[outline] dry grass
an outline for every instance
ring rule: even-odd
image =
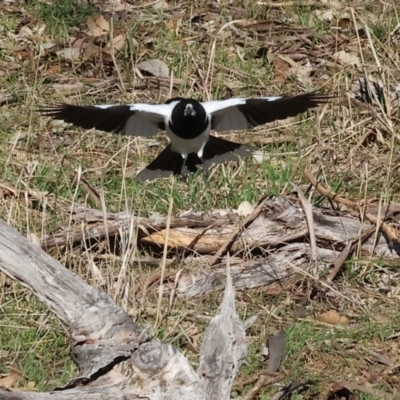
[[[174,214],[192,208],[200,210],[237,208],[243,200],[255,202],[267,194],[279,194],[292,190],[288,182],[304,183],[302,172],[306,166],[327,186],[354,200],[376,197],[383,202],[399,199],[398,161],[398,121],[395,109],[385,114],[377,107],[327,106],[314,113],[243,134],[227,133],[228,137],[248,143],[265,144],[262,164],[247,159],[235,164],[216,166],[207,182],[200,176],[192,176],[187,185],[172,179],[143,184],[131,179],[165,144],[166,138],[149,139],[116,137],[104,133],[83,131],[43,119],[34,111],[37,106],[63,101],[83,104],[133,102],[162,102],[172,95],[190,96],[204,99],[295,93],[322,87],[324,91],[346,94],[355,79],[370,74],[382,81],[385,88],[400,83],[398,48],[400,37],[398,10],[388,3],[362,2],[346,10],[346,1],[336,10],[327,6],[265,6],[252,2],[234,1],[225,6],[198,1],[170,3],[171,9],[156,11],[151,7],[134,3],[133,11],[113,21],[113,36],[126,33],[127,45],[108,62],[99,56],[86,60],[68,61],[56,56],[54,49],[46,50],[43,44],[50,41],[63,50],[70,35],[86,38],[86,19],[100,9],[56,0],[53,5],[38,1],[29,2],[24,11],[18,4],[0,7],[0,95],[11,94],[14,101],[2,106],[0,124],[0,217],[34,240],[70,224],[69,205],[78,203],[109,211],[129,211],[143,216],[156,212]],[[288,381],[310,379],[312,383],[303,393],[293,395],[293,399],[322,398],[333,381],[346,380],[365,384],[369,382],[393,391],[400,384],[395,372],[377,376],[361,347],[370,348],[396,361],[400,345],[399,336],[393,336],[400,328],[397,300],[399,295],[397,267],[361,259],[349,261],[334,288],[354,300],[350,302],[325,294],[318,282],[300,278],[282,285],[237,293],[237,306],[243,320],[257,314],[257,322],[249,328],[250,351],[237,381],[242,382],[266,368],[262,350],[268,336],[283,327],[287,329],[287,356],[283,366]],[[168,299],[149,292],[139,299],[134,297],[138,277],[158,271],[163,263],[140,262],[144,257],[153,256],[159,260],[163,249],[136,248],[128,237],[125,244],[116,246],[106,242],[94,246],[63,249],[53,255],[88,282],[103,288],[143,326],[153,327],[154,335],[179,347],[195,366],[204,326],[217,309],[220,293],[193,300],[178,300],[168,309]],[[0,373],[8,373],[10,367],[22,369],[24,376],[21,385],[33,380],[39,389],[48,389],[66,381],[75,373],[60,325],[23,289],[0,275]],[[135,74],[134,65],[141,61],[158,58],[166,63],[177,81],[157,87],[150,80],[140,89],[134,88],[145,81]],[[318,324],[312,316],[332,307],[351,319],[351,330]],[[307,303],[305,319],[294,319],[293,304],[303,301]],[[85,91],[69,96],[60,93],[78,82],[86,82]],[[260,398],[267,400],[276,389],[265,388]],[[378,399],[377,395],[360,393],[360,399]],[[250,387],[238,385],[236,394],[245,393]],[[346,52],[338,61],[333,55],[340,50]],[[12,185],[14,192],[3,186]]]

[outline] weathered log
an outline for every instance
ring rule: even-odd
[[[13,392],[0,390],[0,399],[15,400],[36,399],[119,399],[185,399],[204,400],[210,398],[210,393],[205,376],[200,379],[183,355],[169,344],[149,340],[139,326],[133,322],[126,312],[116,305],[106,293],[87,284],[38,247],[31,243],[3,221],[0,221],[0,270],[29,289],[54,313],[59,317],[69,334],[73,358],[79,370],[79,376],[71,381],[66,387],[47,393]],[[229,335],[235,336],[237,330],[243,331],[234,308],[233,291],[230,286],[229,293],[225,296],[222,309],[225,313],[230,310],[230,326],[220,326]],[[216,381],[213,377],[214,384],[229,388],[234,375],[227,377],[221,373]],[[229,350],[242,355],[243,349],[243,341],[238,341],[239,351],[236,351],[236,344],[232,345]],[[221,352],[218,357],[227,358],[227,354]],[[236,366],[240,365],[241,360],[236,360]],[[204,345],[204,351],[208,351]]]
[[[240,263],[232,264],[232,274],[234,286],[238,288],[251,288],[267,285],[286,278],[301,270],[306,270],[313,258],[309,244],[309,230],[302,206],[295,196],[272,197],[263,201],[263,211],[245,228],[241,228],[230,245],[231,251],[239,253],[250,252],[255,248],[267,254],[262,258],[249,260],[241,259]],[[204,256],[181,261],[185,268],[177,277],[168,276],[165,287],[173,288],[178,296],[194,296],[208,293],[222,287],[225,280],[225,264],[210,266],[210,255],[214,254],[229,240],[242,222],[236,212],[220,210],[209,213],[185,213],[171,218],[168,245],[172,248],[185,248]],[[320,268],[325,268],[333,265],[340,253],[349,243],[356,248],[358,257],[372,257],[398,261],[400,246],[392,242],[377,230],[366,236],[374,227],[369,221],[361,221],[357,213],[350,211],[334,211],[313,207],[312,217],[316,246],[316,259]],[[133,225],[138,231],[138,241],[142,244],[159,245],[162,249],[165,241],[167,217],[158,215],[147,218],[138,217],[125,213],[108,214],[104,216],[103,212],[73,207],[72,219],[75,224],[71,229],[61,233],[46,236],[43,240],[43,247],[66,246],[69,236],[75,244],[88,239],[103,240],[108,232],[109,237],[124,234]],[[395,203],[382,210],[380,215],[396,220],[399,214],[400,206]],[[370,205],[367,212],[378,215],[379,209]]]
[[[167,223],[167,216],[158,215],[147,218],[137,217],[126,212],[105,214],[97,210],[79,208],[75,206],[72,210],[72,220],[76,222],[71,228],[59,233],[45,236],[42,242],[42,247],[46,249],[66,246],[69,241],[76,244],[92,239],[101,240],[109,236],[117,236],[122,232],[127,231],[132,225],[139,230],[138,240],[142,243],[156,244],[162,247],[164,243]],[[264,202],[264,210],[239,236],[232,246],[232,252],[237,252],[246,249],[265,248],[270,250],[285,244],[295,242],[303,243],[308,237],[308,228],[304,213],[297,199],[293,197],[285,197],[273,197]],[[185,213],[180,216],[171,217],[168,246],[185,248],[195,241],[192,251],[202,254],[210,254],[216,252],[223,243],[229,238],[240,219],[234,211],[217,210],[210,213]],[[314,208],[313,213],[314,226],[317,243],[325,243],[329,246],[344,247],[348,242],[357,238],[373,226],[369,221],[360,221],[358,214],[347,211],[336,211]],[[399,258],[400,246],[388,242],[384,236],[379,234],[378,240],[373,236],[362,244],[361,251],[365,256],[385,257],[395,259]],[[388,208],[394,209],[396,205],[392,205]],[[385,209],[381,211],[384,217]],[[370,209],[375,210],[376,206]]]
[[[241,289],[263,287],[270,285],[276,282],[281,282],[299,272],[299,270],[306,270],[310,264],[311,250],[309,244],[293,243],[276,250],[270,255],[262,259],[240,262],[231,266],[231,271],[233,283],[236,288]],[[170,290],[175,290],[176,295],[180,297],[193,297],[210,293],[214,291],[223,289],[226,277],[226,269],[223,263],[210,267],[202,258],[197,259],[197,263],[202,263],[204,267],[191,270],[189,266],[196,262],[196,260],[185,261],[184,264],[188,266],[184,271],[177,276],[170,277],[168,281],[164,282],[165,294]],[[317,254],[319,258],[319,266],[321,270],[334,262],[339,253],[329,249],[317,248]]]

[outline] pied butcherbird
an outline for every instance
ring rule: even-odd
[[[246,130],[270,122],[298,115],[321,104],[328,103],[335,97],[314,92],[309,92],[301,95],[251,98],[234,98],[204,102],[179,97],[170,99],[163,104],[148,104],[142,103],[123,105],[107,105],[85,106],[63,104],[39,109],[40,113],[85,129],[95,128],[102,131],[126,135],[149,137],[157,134],[159,130],[165,130],[170,142],[161,153],[145,168],[137,175],[137,179],[144,181],[167,176],[171,174],[179,175],[187,171],[195,172],[200,165],[205,169],[212,163],[223,163],[229,160],[236,160],[238,156],[250,156],[256,147],[230,141],[211,135],[211,130],[218,132],[234,130]]]

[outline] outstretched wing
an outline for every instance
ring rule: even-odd
[[[300,114],[321,104],[328,103],[337,96],[324,95],[313,92],[292,96],[271,97],[249,98],[235,98],[218,101],[211,101],[202,103],[207,113],[212,115],[212,119],[211,128],[216,131],[237,130],[249,129],[276,120],[280,120]]]
[[[171,112],[171,105],[167,104],[153,105],[144,104],[118,105],[81,106],[66,104],[61,104],[51,107],[42,108],[38,110],[43,116],[48,116],[58,120],[62,120],[85,129],[89,129],[94,128],[100,130],[124,135],[141,136],[151,136],[156,135],[159,129],[164,129],[164,122],[169,116]]]

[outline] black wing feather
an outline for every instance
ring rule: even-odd
[[[136,179],[141,180],[139,181],[153,180],[157,178],[167,177],[172,174],[177,175],[181,174],[184,160],[180,154],[171,150],[171,144],[169,144],[157,157],[136,176]]]
[[[238,156],[244,157],[251,156],[253,151],[257,150],[257,147],[242,144],[230,141],[210,135],[209,139],[204,149],[203,155],[203,159],[212,163],[222,163],[226,161],[234,161],[238,159]]]
[[[282,120],[305,112],[322,104],[330,103],[335,96],[319,94],[314,92],[293,96],[287,96],[276,100],[270,101],[261,98],[247,99],[246,104],[237,106],[239,110],[246,118],[249,123],[249,127],[253,127],[277,120]]]
[[[257,148],[253,146],[245,145],[225,140],[214,136],[210,136],[203,153],[203,161],[198,157],[196,153],[189,153],[185,167],[191,172],[196,172],[199,166],[204,164],[206,170],[211,163],[222,163],[226,161],[236,161],[239,156],[250,156]],[[181,175],[184,161],[180,154],[171,150],[171,144],[169,144],[150,164],[137,175],[136,179],[141,181],[152,180],[158,178],[167,177],[172,174],[177,175]]]
[[[105,109],[92,106],[81,106],[66,104],[61,104],[54,107],[42,108],[38,110],[43,116],[48,116],[54,119],[63,120],[63,121],[85,129],[95,128],[106,132],[121,133],[128,119],[133,116],[135,112],[130,109],[130,106],[126,105],[111,106],[111,107]]]

